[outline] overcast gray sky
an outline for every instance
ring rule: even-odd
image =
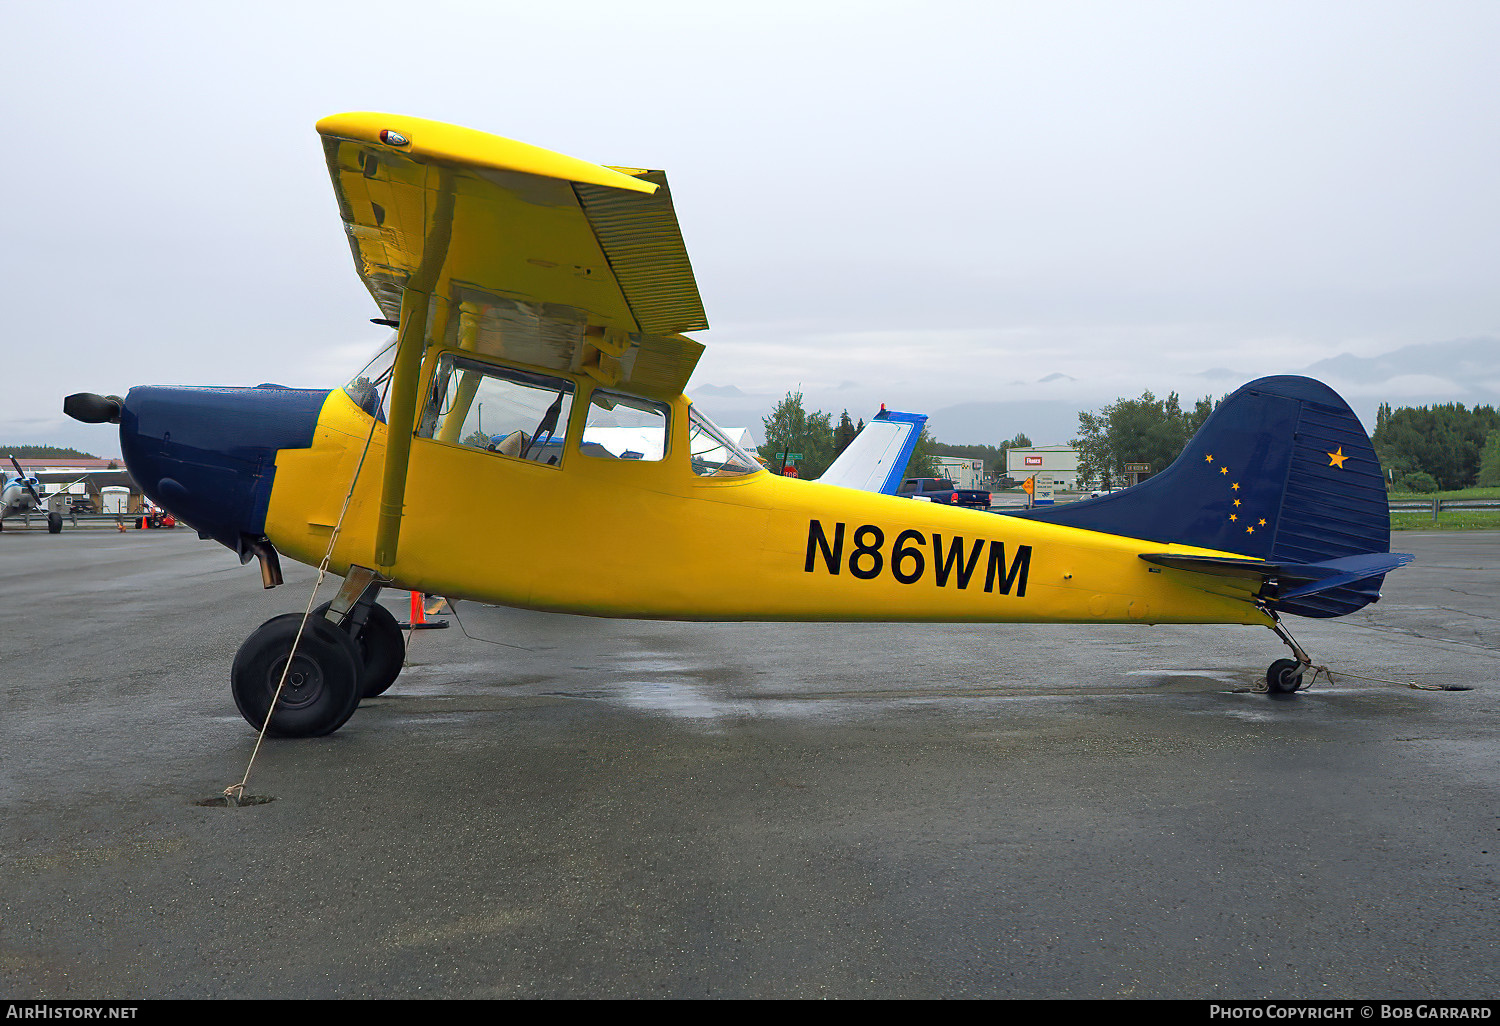
[[[1149,388],[1195,396],[1346,353],[1366,358],[1417,344],[1500,336],[1500,5],[1492,2],[956,2],[556,3],[302,3],[6,3],[0,42],[3,353],[0,441],[54,441],[114,454],[116,439],[61,418],[60,397],[75,390],[120,392],[137,383],[335,385],[380,341],[376,309],[353,272],[313,123],[341,110],[385,110],[455,122],[606,163],[667,169],[712,328],[694,385],[720,421],[743,421],[798,384],[811,405],[867,417],[879,403],[930,412],[961,403],[1058,401],[1088,408]],[[1447,380],[1435,366],[1423,381],[1332,381],[1355,402],[1438,398]],[[1455,399],[1500,386],[1500,361],[1452,380]],[[997,417],[993,436],[949,441],[998,441],[1029,426]],[[711,396],[733,385],[749,399]]]

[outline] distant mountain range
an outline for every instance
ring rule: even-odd
[[[1011,402],[968,402],[936,410],[929,416],[929,427],[936,438],[952,444],[998,444],[1022,431],[1036,444],[1057,444],[1069,441],[1078,434],[1078,412],[1084,407],[1067,400],[1024,400]]]
[[[1320,379],[1341,393],[1369,430],[1373,430],[1376,410],[1381,401],[1405,407],[1458,401],[1468,406],[1485,405],[1500,406],[1500,340],[1491,336],[1410,345],[1371,358],[1344,353],[1289,372]],[[932,411],[929,424],[934,434],[944,442],[996,444],[1022,430],[1039,444],[1071,440],[1078,432],[1078,411],[1107,405],[1054,400],[1037,401],[964,403]],[[1231,391],[1255,375],[1219,367],[1191,374],[1217,393]],[[1166,386],[1154,390],[1160,395],[1172,390]]]
[[[1466,401],[1466,394],[1481,403],[1493,403],[1500,398],[1500,339],[1490,337],[1411,345],[1374,357],[1360,357],[1344,354],[1317,362],[1300,372],[1326,381],[1365,384],[1399,384],[1400,379],[1421,378],[1443,383],[1443,388],[1423,397],[1426,402]]]
[[[1448,402],[1500,406],[1500,338],[1481,337],[1410,345],[1371,358],[1344,354],[1285,371],[1321,379],[1341,393],[1369,430],[1373,430],[1376,409],[1381,402],[1410,406]],[[1106,406],[1115,396],[1092,401],[1089,396],[1110,396],[1111,383],[1058,371],[1038,380],[1035,384],[1076,384],[1079,398],[967,402],[930,409],[929,427],[937,438],[951,444],[997,444],[1023,431],[1039,445],[1071,441],[1078,434],[1078,412]],[[695,385],[688,392],[696,397],[712,397],[708,406],[715,421],[726,427],[747,427],[760,439],[763,418],[780,398],[746,393],[733,386]],[[1223,366],[1164,378],[1152,391],[1161,396],[1175,389],[1188,403],[1204,394],[1223,395],[1257,376]],[[870,411],[851,407],[851,417],[868,418]]]

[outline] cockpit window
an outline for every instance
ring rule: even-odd
[[[727,438],[723,431],[694,407],[689,407],[689,449],[691,462],[695,475],[707,477],[731,477],[752,474],[762,469],[758,463]]]
[[[345,385],[343,390],[357,406],[384,424],[386,418],[385,397],[396,354],[397,338],[394,332],[388,341],[361,371]]]
[[[657,462],[664,458],[670,412],[664,404],[637,397],[596,389],[591,396],[586,424],[580,447],[582,454],[599,458]]]
[[[443,354],[438,361],[428,401],[417,430],[418,436],[452,442],[502,455],[552,465],[560,463],[575,388],[570,381]]]

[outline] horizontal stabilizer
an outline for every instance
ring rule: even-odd
[[[1324,592],[1383,575],[1410,562],[1414,557],[1409,554],[1384,552],[1351,555],[1313,563],[1274,562],[1264,560],[1154,553],[1142,554],[1140,558],[1155,565],[1217,577],[1241,580],[1261,580],[1262,588],[1259,596],[1275,609],[1279,602]]]

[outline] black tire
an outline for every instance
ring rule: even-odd
[[[402,670],[405,660],[405,637],[393,613],[378,603],[373,603],[363,627],[355,639],[361,657],[362,673],[362,697],[371,698],[382,694],[392,686]],[[312,615],[323,618],[331,606],[331,602],[316,607]]]
[[[361,695],[360,654],[352,638],[327,621],[312,616],[304,627],[286,682],[266,732],[276,737],[311,737],[328,735],[343,725],[357,708]],[[292,613],[273,618],[250,635],[237,652],[230,676],[236,706],[246,721],[259,731],[266,718],[303,615]]]
[[[1284,694],[1294,693],[1300,687],[1304,664],[1292,659],[1281,659],[1272,663],[1267,672],[1266,679],[1269,693]]]
[[[61,514],[56,512],[49,512],[47,518],[47,525],[48,533],[53,534],[57,534],[61,532],[63,525],[63,519]]]

